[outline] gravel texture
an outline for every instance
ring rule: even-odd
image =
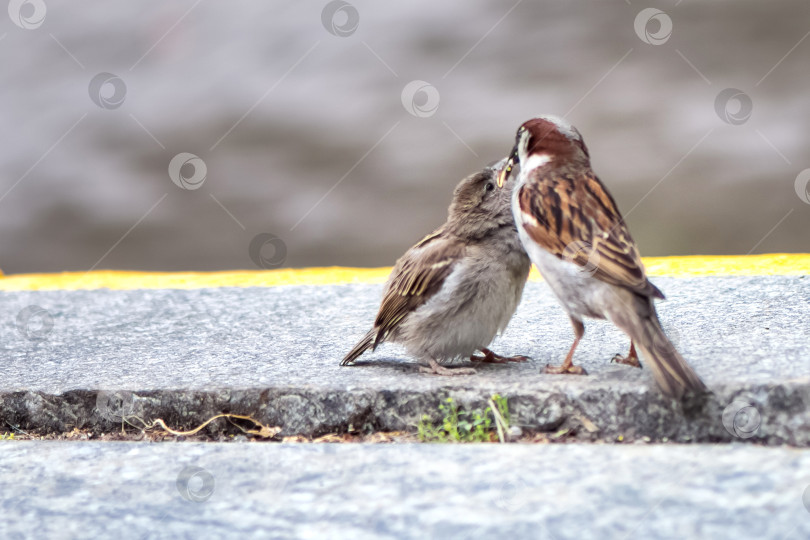
[[[701,445],[318,445],[189,443],[165,444],[43,442],[1,442],[0,451],[0,538],[528,538],[549,540],[634,538],[657,539],[684,538],[800,540],[810,537],[810,451],[736,444],[723,446]]]
[[[306,286],[178,290],[0,292],[0,351],[0,431],[10,426],[41,433],[82,428],[101,432],[119,425],[121,412],[147,418],[161,417],[178,427],[190,427],[220,412],[248,414],[263,422],[284,427],[283,434],[315,435],[329,432],[412,429],[424,413],[438,419],[438,404],[449,395],[466,408],[482,407],[494,392],[508,397],[515,422],[530,430],[551,431],[566,429],[580,440],[650,439],[684,441],[739,441],[810,446],[810,280],[800,277],[722,277],[653,279],[669,298],[658,304],[660,317],[671,338],[715,393],[707,402],[678,405],[664,400],[652,384],[649,372],[609,363],[610,357],[627,349],[629,340],[605,321],[589,321],[575,360],[589,371],[588,377],[540,375],[542,365],[560,362],[574,337],[569,323],[544,283],[529,283],[515,320],[491,348],[502,354],[526,354],[533,359],[525,364],[479,366],[477,375],[447,378],[420,374],[399,347],[387,345],[363,357],[356,367],[339,367],[339,360],[372,323],[379,300],[381,285]]]

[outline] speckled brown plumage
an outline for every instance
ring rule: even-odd
[[[472,360],[485,362],[526,361],[525,357],[504,358],[485,348],[499,331],[503,330],[517,307],[531,264],[519,240],[511,211],[509,193],[496,189],[495,179],[506,160],[502,160],[494,169],[489,167],[463,180],[456,188],[445,224],[413,246],[397,261],[386,284],[381,304],[373,327],[342,360],[341,365],[351,364],[364,352],[388,341],[401,343],[424,364],[429,364],[433,373],[450,374],[465,373],[471,370],[441,368],[438,363],[445,360],[470,355],[478,349],[485,354]]]
[[[520,210],[528,217],[524,226],[532,239],[549,252],[583,267],[592,268],[594,277],[615,285],[626,287],[644,295],[664,298],[663,294],[648,280],[639,252],[615,203],[602,184],[589,168],[576,164],[570,164],[541,171],[531,177],[531,181],[519,188],[518,199]]]
[[[398,260],[392,272],[392,278],[384,294],[374,325],[377,330],[373,345],[374,349],[387,338],[389,334],[402,320],[406,316],[430,299],[439,289],[442,283],[451,272],[456,263],[464,256],[465,246],[461,238],[449,231],[444,227],[431,234],[414,246],[419,252],[419,257],[405,256]]]
[[[512,210],[521,240],[528,253],[569,315],[576,338],[561,366],[547,366],[546,372],[584,374],[582,367],[573,365],[573,354],[584,333],[583,317],[609,319],[631,337],[630,353],[625,357],[613,357],[619,362],[640,367],[634,344],[642,351],[659,387],[668,396],[679,398],[689,391],[700,392],[705,390],[704,384],[667,338],[658,320],[652,300],[664,296],[648,279],[638,250],[613,198],[591,168],[588,150],[579,132],[563,119],[546,116],[527,121],[520,127],[508,164],[497,179],[501,186],[514,165],[520,164],[520,171],[513,189]]]

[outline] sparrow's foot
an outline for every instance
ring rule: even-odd
[[[476,374],[476,370],[472,368],[461,367],[457,368],[450,368],[442,366],[432,359],[429,359],[429,366],[420,366],[419,369],[420,373],[435,375],[450,376],[469,375]]]
[[[470,357],[471,362],[504,364],[506,363],[513,362],[519,363],[528,361],[529,357],[521,355],[506,357],[499,355],[488,349],[484,348],[480,351],[484,353],[484,356],[480,356],[474,355]]]
[[[638,368],[642,368],[633,342],[631,342],[630,350],[626,356],[621,356],[620,354],[616,354],[611,360],[611,362],[628,365],[634,367]]]
[[[611,363],[623,364],[638,368],[643,368],[637,356],[634,355],[632,356],[628,354],[627,356],[623,356],[619,354],[617,354],[611,359]]]
[[[583,367],[574,365],[564,366],[566,365],[557,366],[547,365],[542,372],[549,374],[564,374],[583,375],[587,375],[587,371]]]
[[[557,366],[546,365],[543,372],[549,374],[564,374],[587,375],[586,370],[580,366],[573,365],[573,356],[576,348],[584,333],[584,326],[581,320],[577,319],[571,318],[571,322],[574,328],[575,334],[575,339],[565,359],[561,365]]]

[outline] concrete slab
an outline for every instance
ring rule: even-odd
[[[354,445],[74,443],[56,442],[1,442],[0,453],[0,538],[524,538],[541,539],[684,538],[800,540],[810,537],[810,451],[735,445]]]
[[[654,440],[699,441],[745,440],[770,444],[810,445],[810,327],[806,316],[810,299],[810,281],[803,276],[654,278],[669,300],[658,304],[663,325],[716,395],[701,411],[683,410],[659,397],[647,371],[609,364],[609,359],[629,346],[625,336],[605,322],[589,322],[576,359],[591,375],[584,377],[541,375],[541,366],[561,359],[573,340],[569,323],[544,283],[530,283],[514,321],[492,348],[503,354],[527,354],[534,359],[526,364],[482,366],[475,376],[449,378],[421,375],[399,347],[387,346],[363,358],[363,366],[339,367],[339,359],[372,323],[382,287],[378,285],[305,286],[179,290],[0,291],[0,380],[0,427],[11,425],[38,432],[66,431],[79,426],[101,432],[116,427],[99,408],[98,391],[120,392],[127,412],[146,418],[162,417],[175,425],[192,426],[219,412],[250,414],[268,424],[284,426],[284,434],[316,434],[349,429],[384,430],[412,429],[424,413],[438,417],[437,406],[448,394],[465,406],[480,407],[493,392],[508,396],[516,422],[532,430],[568,429],[582,440],[650,437]],[[753,432],[738,433],[723,426],[724,409],[728,419],[759,424]]]

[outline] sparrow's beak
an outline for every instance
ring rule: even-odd
[[[502,188],[508,176],[511,172],[518,157],[517,144],[513,149],[508,158],[504,166],[498,175],[497,180],[497,184],[499,188]]]

